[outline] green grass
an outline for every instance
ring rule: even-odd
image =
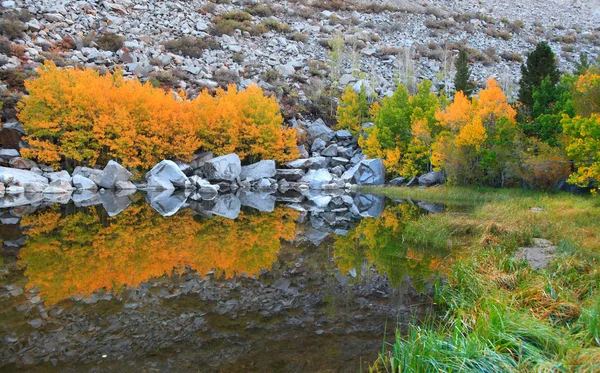
[[[406,198],[473,205],[470,214],[441,214],[427,215],[409,224],[404,231],[410,240],[426,246],[451,246],[459,249],[458,259],[447,264],[448,282],[437,285],[435,300],[441,311],[440,317],[420,327],[412,326],[407,336],[397,335],[395,343],[384,349],[371,370],[378,372],[597,372],[600,365],[600,274],[598,262],[600,257],[600,198],[505,189],[501,190],[441,187],[428,189],[392,188],[365,188],[360,191],[381,193],[394,198]],[[549,239],[559,247],[547,269],[532,270],[526,262],[513,258],[516,250],[531,243],[533,237]]]

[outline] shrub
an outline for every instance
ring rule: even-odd
[[[523,58],[521,54],[515,52],[511,52],[505,51],[500,54],[500,57],[507,61],[522,62],[523,60]]]
[[[121,36],[110,32],[108,32],[103,34],[97,39],[96,43],[100,49],[115,52],[122,48],[124,45],[124,38]]]
[[[246,9],[246,12],[254,16],[263,17],[269,17],[273,15],[273,11],[271,7],[265,5],[259,4],[255,4],[251,7]]]
[[[236,63],[241,65],[244,62],[245,58],[244,54],[241,52],[237,52],[233,54],[232,59]]]
[[[288,24],[278,22],[276,19],[270,18],[262,21],[261,24],[269,30],[278,32],[283,33],[289,33],[292,31],[291,30]]]
[[[234,71],[223,67],[218,69],[214,72],[213,77],[221,86],[228,86],[236,83],[239,79],[239,75]]]
[[[210,49],[215,50],[221,48],[218,42],[211,38],[205,38],[186,36],[179,39],[169,41],[165,43],[165,48],[169,51],[182,54],[182,55],[194,58],[199,58],[202,56],[204,49]]]
[[[301,42],[306,43],[308,40],[308,36],[300,32],[295,32],[293,36],[293,40],[298,41],[296,42]]]
[[[0,30],[3,36],[4,36],[11,40],[13,39],[20,38],[23,34],[26,28],[24,24],[18,19],[5,18],[5,19],[0,20]]]
[[[56,166],[61,160],[70,166],[102,164],[114,158],[127,167],[147,169],[163,159],[187,159],[200,147],[220,155],[236,151],[241,158],[254,159],[268,158],[283,162],[296,158],[295,130],[282,130],[282,120],[276,100],[264,96],[261,88],[253,87],[239,92],[233,84],[227,91],[218,90],[216,98],[204,91],[195,100],[185,100],[185,93],[179,92],[180,100],[172,93],[142,83],[136,79],[125,80],[120,72],[102,75],[91,69],[59,69],[51,62],[46,62],[39,70],[40,78],[24,82],[29,94],[19,104],[19,116],[28,134],[26,139],[32,147],[23,151],[23,155]]]
[[[252,20],[252,16],[248,13],[243,11],[231,11],[233,12],[228,12],[222,15],[223,19],[227,20],[231,20],[239,22],[251,21]]]
[[[209,29],[209,34],[216,36],[230,35],[230,36],[234,34],[236,29],[243,31],[247,31],[250,27],[249,22],[246,24],[238,21],[225,19],[219,17],[215,19],[213,25]]]

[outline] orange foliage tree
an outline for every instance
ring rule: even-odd
[[[48,305],[75,296],[86,296],[97,290],[120,291],[124,286],[135,287],[151,278],[183,272],[188,267],[198,272],[202,276],[214,269],[216,276],[229,278],[236,275],[258,275],[262,269],[269,269],[274,262],[281,247],[281,240],[291,240],[294,236],[296,211],[279,207],[269,214],[242,213],[235,221],[219,217],[208,219],[195,218],[190,211],[182,211],[174,216],[166,218],[159,215],[147,204],[141,203],[130,207],[117,217],[107,218],[95,213],[82,211],[63,218],[56,208],[37,215],[25,216],[22,224],[29,227],[27,243],[20,254],[20,262],[26,267],[25,274],[28,279],[27,288],[38,288]]]
[[[478,98],[469,99],[461,92],[456,93],[454,101],[445,110],[441,110],[436,113],[436,118],[445,129],[438,137],[433,147],[433,159],[434,165],[445,170],[451,181],[460,184],[476,183],[497,186],[504,185],[508,179],[516,174],[515,165],[518,160],[515,154],[517,134],[516,127],[516,111],[506,102],[506,97],[495,80],[489,79],[487,88],[479,92]]]
[[[240,92],[233,85],[226,91],[219,91],[215,98],[204,92],[195,100],[188,100],[184,92],[167,92],[140,82],[135,78],[126,80],[120,72],[102,75],[91,69],[59,69],[51,62],[46,62],[39,70],[39,78],[25,82],[29,93],[19,104],[19,117],[28,133],[26,139],[33,147],[24,150],[24,155],[54,165],[63,160],[68,166],[104,164],[111,159],[116,159],[126,167],[148,169],[161,160],[171,158],[188,160],[196,149],[202,147],[219,155],[238,151],[241,158],[257,159],[270,158],[283,162],[296,157],[295,131],[282,128],[283,120],[276,100],[265,96],[260,88],[252,87]]]

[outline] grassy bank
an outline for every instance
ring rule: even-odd
[[[426,246],[450,245],[457,247],[461,253],[458,259],[449,265],[449,282],[436,288],[436,301],[444,312],[441,318],[421,327],[413,327],[407,335],[397,335],[395,344],[384,348],[372,370],[382,372],[598,372],[600,365],[600,275],[598,262],[600,258],[600,199],[562,194],[550,194],[517,190],[498,190],[442,187],[429,189],[389,188],[366,188],[361,191],[381,193],[394,198],[407,198],[440,202],[475,203],[471,213],[428,215],[410,224],[406,231],[407,238]],[[519,247],[530,246],[534,237],[551,240],[558,247],[546,269],[532,270],[528,263],[514,257]]]

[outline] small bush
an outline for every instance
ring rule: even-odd
[[[455,23],[450,19],[440,19],[442,20],[434,19],[427,19],[429,20],[425,20],[424,25],[429,28],[434,29],[449,29],[455,26]]]
[[[245,58],[244,54],[240,52],[238,52],[233,54],[232,59],[234,62],[241,65],[244,62]]]
[[[205,49],[211,49],[213,50],[220,49],[220,44],[212,38],[205,38],[186,36],[179,39],[169,41],[165,43],[165,48],[169,51],[181,54],[188,57],[197,58],[201,57]]]
[[[291,31],[290,26],[287,24],[278,22],[276,19],[270,18],[262,21],[261,24],[269,30],[281,33],[290,33]]]
[[[238,73],[232,70],[223,67],[216,70],[213,75],[214,80],[218,82],[222,86],[228,86],[232,84],[236,84],[239,79]]]
[[[101,35],[96,41],[96,43],[100,49],[108,51],[116,52],[124,46],[124,38],[121,36],[110,32],[108,32]]]
[[[273,15],[273,11],[271,7],[265,5],[259,4],[255,4],[251,7],[246,9],[246,12],[254,16],[263,17],[269,17]]]
[[[293,36],[293,40],[298,41],[296,42],[301,42],[306,43],[308,40],[308,36],[300,32],[295,32]]]
[[[313,0],[310,4],[312,7],[324,10],[334,11],[338,11],[345,10],[349,9],[348,2],[341,0]]]
[[[252,20],[252,16],[248,13],[243,11],[231,11],[233,12],[228,12],[222,15],[222,18],[226,20],[231,20],[239,22],[243,22],[250,21]]]
[[[507,24],[507,27],[511,32],[516,33],[520,33],[524,27],[525,25],[523,21],[522,20],[518,20],[511,23]]]
[[[568,44],[572,44],[577,42],[577,38],[576,35],[572,34],[568,34],[570,35],[566,35],[561,38],[562,43]]]
[[[271,84],[275,83],[280,80],[282,79],[282,75],[276,70],[272,69],[266,71],[263,75],[262,79],[267,82]]]
[[[507,61],[522,62],[523,60],[523,58],[521,54],[514,52],[510,52],[506,51],[501,53],[500,57]]]
[[[213,25],[209,28],[209,32],[211,35],[218,36],[228,35],[230,36],[234,34],[236,30],[246,31],[250,31],[252,26],[249,21],[245,22],[241,22],[229,19],[225,19],[218,16],[214,21]]]
[[[5,19],[0,20],[0,30],[1,34],[10,40],[16,39],[22,37],[26,28],[24,24],[20,20],[16,19]]]

